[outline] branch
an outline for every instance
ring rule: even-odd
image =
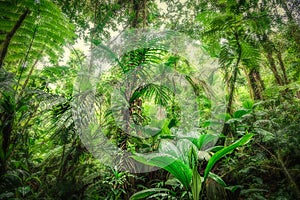
[[[5,57],[7,53],[8,47],[12,39],[16,32],[20,27],[22,23],[25,19],[29,13],[30,12],[28,8],[27,8],[19,18],[18,20],[10,32],[8,32],[5,39],[3,43],[3,47],[1,51],[0,58],[0,70],[3,65]]]

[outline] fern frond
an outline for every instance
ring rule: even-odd
[[[42,57],[40,52],[54,60],[55,60],[62,55],[64,45],[75,37],[74,26],[70,24],[66,18],[55,4],[48,0],[42,0],[38,3],[28,0],[16,3],[6,0],[0,2],[0,8],[6,12],[0,13],[0,21],[4,24],[0,29],[0,33],[6,33],[10,31],[17,21],[24,9],[30,9],[30,14],[26,18],[9,43],[9,50],[6,56],[7,61],[11,62],[20,60],[19,57],[15,57],[15,52],[27,52],[29,49],[28,61],[31,62]],[[33,40],[32,47],[30,44],[32,39]],[[4,36],[2,40],[6,39]]]

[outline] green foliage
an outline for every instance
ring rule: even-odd
[[[198,200],[200,196],[200,193],[202,189],[202,178],[199,173],[197,168],[198,167],[194,165],[193,170],[192,168],[193,173],[191,183],[191,192],[194,200]]]
[[[173,143],[166,141],[162,141],[161,145],[161,149],[160,153],[148,156],[148,157],[136,155],[133,158],[145,164],[149,164],[153,166],[157,166],[162,168],[168,171],[169,172],[181,182],[186,189],[190,188],[189,187],[192,176],[192,172],[189,167],[189,164],[187,160],[188,150],[190,146],[191,147],[191,143],[186,142],[186,143],[182,142],[177,145],[179,146],[175,146]]]
[[[229,146],[225,147],[222,149],[216,152],[210,159],[205,169],[204,175],[204,179],[206,179],[208,177],[209,173],[214,165],[218,161],[227,154],[231,152],[236,148],[240,146],[245,145],[253,136],[253,134],[247,134],[241,138],[240,139]]]
[[[251,138],[254,134],[247,134],[241,138],[237,141],[230,145],[219,150],[210,158],[206,167],[205,168],[203,177],[201,177],[198,171],[198,159],[197,152],[200,150],[192,143],[186,139],[180,139],[176,145],[170,142],[166,141],[162,141],[159,151],[159,153],[155,153],[151,155],[141,155],[137,154],[133,156],[134,159],[142,163],[154,166],[157,166],[164,169],[170,173],[181,182],[181,183],[187,191],[191,191],[194,200],[199,199],[199,195],[202,190],[202,182],[206,181],[207,177],[211,177],[223,186],[227,186],[222,179],[218,176],[214,174],[210,173],[213,167],[221,158],[230,153],[235,149],[240,146],[245,145]],[[208,137],[205,137],[206,141],[203,141],[203,135],[200,135],[199,140],[206,143],[212,139]],[[197,141],[196,139],[191,141]]]
[[[0,138],[0,199],[184,199],[299,199],[299,156],[300,105],[299,30],[299,4],[296,0],[282,1],[249,0],[245,1],[222,0],[206,1],[201,0],[177,1],[99,1],[1,0],[0,5]],[[133,175],[121,169],[127,163],[121,158],[114,168],[104,167],[86,150],[76,132],[72,111],[73,87],[78,71],[91,63],[87,63],[89,54],[82,49],[72,51],[68,62],[61,66],[60,59],[66,60],[65,47],[78,37],[85,39],[91,49],[97,47],[109,50],[104,40],[127,28],[163,27],[181,32],[196,40],[209,55],[219,59],[219,69],[223,74],[219,79],[210,81],[223,81],[230,109],[220,115],[227,120],[221,135],[208,134],[213,122],[206,122],[213,111],[211,99],[205,95],[206,83],[200,81],[193,75],[198,73],[186,59],[155,46],[133,50],[117,58],[110,50],[109,56],[116,60],[115,65],[100,79],[96,89],[95,111],[99,125],[108,139],[122,150],[134,153],[133,158],[142,163],[163,168],[156,171]],[[161,81],[172,82],[173,78],[166,75],[173,70],[182,74],[188,86],[192,88],[200,114],[199,118],[200,124],[196,131],[181,135],[177,130],[183,120],[183,111],[195,112],[177,102],[176,92],[162,85]],[[131,111],[130,122],[134,130],[129,133],[122,129],[117,119],[124,117],[120,112],[122,106],[113,106],[111,91],[116,88],[128,93],[123,103]],[[153,135],[147,138],[139,137],[138,126],[158,126]],[[162,118],[152,119],[158,112]],[[156,77],[159,81],[153,82],[150,77]]]
[[[10,68],[10,63],[16,65],[21,62],[21,67],[25,67],[31,64],[36,60],[40,60],[44,56],[49,56],[50,60],[54,61],[63,54],[63,45],[73,40],[75,36],[73,31],[74,29],[72,25],[68,23],[68,21],[56,5],[49,1],[45,0],[39,1],[1,1],[0,6],[3,11],[0,16],[1,22],[5,22],[5,25],[1,27],[0,41],[4,41],[8,39],[4,38],[17,22],[18,19],[24,10],[28,9],[29,13],[9,43],[9,47],[6,59],[7,67]]]
[[[297,182],[299,178],[296,174],[298,170],[295,170],[298,166],[295,161],[299,155],[299,151],[293,148],[299,139],[298,134],[299,126],[297,122],[298,114],[295,114],[295,110],[299,109],[299,100],[294,101],[286,100],[280,103],[274,99],[253,104],[247,108],[252,108],[250,113],[242,116],[234,125],[236,132],[242,129],[255,132],[256,136],[253,141],[252,148],[246,149],[241,153],[236,155],[233,159],[231,159],[224,165],[227,170],[233,171],[235,175],[228,179],[236,179],[238,183],[247,183],[241,189],[239,195],[243,198],[247,198],[250,196],[254,196],[259,199],[275,198],[279,196],[291,199],[297,196]],[[271,182],[277,184],[271,184],[273,187],[269,187]],[[248,105],[250,103],[244,103],[243,106]],[[287,187],[282,185],[290,185]]]
[[[147,197],[152,198],[154,197],[153,195],[155,194],[156,196],[155,197],[157,197],[159,193],[165,193],[170,191],[168,189],[160,188],[152,188],[150,189],[143,190],[141,191],[136,193],[130,197],[130,200],[135,200],[149,198]]]

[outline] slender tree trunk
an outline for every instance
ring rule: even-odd
[[[268,51],[267,54],[267,58],[270,65],[270,68],[273,73],[274,76],[277,84],[279,85],[283,85],[283,82],[281,77],[279,73],[278,72],[275,62],[275,61],[273,57],[273,52],[271,51],[266,50]]]
[[[255,77],[257,81],[258,82],[259,82],[262,92],[265,90],[265,85],[263,80],[260,75],[260,74],[258,70]]]
[[[2,68],[6,54],[7,54],[8,47],[11,41],[11,40],[26,18],[30,11],[28,10],[30,9],[25,9],[23,13],[20,16],[18,20],[10,32],[8,32],[5,39],[2,44],[3,46],[1,50],[0,57],[0,69]]]
[[[242,52],[241,47],[239,40],[239,38],[238,33],[235,33],[235,38],[237,42],[237,60],[234,66],[233,73],[230,83],[229,94],[229,98],[228,103],[226,109],[226,113],[231,114],[232,114],[232,107],[234,94],[235,86],[237,78],[238,73],[238,69],[241,59]],[[230,125],[226,123],[225,122],[222,132],[224,135],[228,135],[230,131]]]
[[[227,113],[232,114],[232,108],[234,93],[235,87],[238,71],[238,64],[240,61],[240,59],[238,59],[237,63],[234,68],[235,68],[233,74],[233,75],[230,86],[229,93],[229,98],[226,110]]]
[[[263,40],[261,41],[263,49],[264,49],[266,53],[266,57],[270,66],[270,68],[273,74],[277,84],[280,85],[284,85],[284,81],[280,75],[277,69],[276,63],[275,60],[273,56],[274,49],[274,45],[272,43],[269,39],[267,35],[265,35],[267,34],[263,35]]]
[[[19,94],[19,98],[20,97],[22,96],[27,85],[29,81],[30,77],[32,74],[35,67],[39,60],[39,58],[37,58],[31,68],[27,76],[25,81]]]
[[[297,98],[300,99],[300,91],[297,91],[296,94]]]
[[[257,84],[254,75],[255,77],[254,72],[255,74],[254,69],[255,68],[251,69],[248,75],[250,80],[250,84],[253,95],[253,99],[256,100],[260,99],[261,96],[259,91],[258,86]]]
[[[279,63],[279,65],[283,74],[284,83],[286,86],[289,82],[286,74],[286,69],[284,65],[284,63],[282,59],[282,56],[280,51],[277,51],[277,56]]]
[[[261,96],[260,100],[263,100],[264,99],[263,95],[264,89],[265,91],[265,86],[263,80],[261,78],[259,70],[256,70],[254,76],[255,79],[259,86],[258,88],[260,91]]]
[[[250,72],[248,73],[246,68],[243,68],[245,74],[245,78],[246,77],[249,89],[249,92],[251,99],[254,99],[254,94],[251,83],[250,76]]]
[[[132,15],[133,17],[130,24],[132,28],[144,28],[146,27],[148,23],[147,22],[147,17],[148,13],[147,12],[147,8],[146,10],[148,0],[132,0]]]
[[[235,33],[235,37],[237,42],[237,59],[236,63],[234,67],[232,78],[232,80],[230,82],[229,94],[229,98],[226,110],[228,112],[226,113],[232,114],[232,108],[234,93],[236,81],[237,80],[238,70],[241,58],[241,46],[239,42],[239,38],[237,33]]]
[[[139,24],[139,20],[140,6],[140,0],[133,0],[133,6],[132,4],[133,8],[134,18],[133,18],[131,26],[133,28],[137,28],[138,24]]]
[[[264,85],[262,85],[263,83],[260,77],[259,71],[255,68],[252,68],[249,73],[249,77],[251,89],[253,93],[253,96],[254,100],[262,100],[263,98],[263,97],[262,93],[264,89]]]
[[[34,29],[33,34],[33,35],[31,39],[31,41],[28,48],[26,53],[25,58],[23,61],[23,62],[20,74],[18,78],[16,90],[15,88],[15,92],[19,91],[18,90],[19,84],[23,73],[25,68],[25,65],[28,59],[30,50],[31,50],[34,40],[36,36],[38,24],[37,23]],[[19,96],[21,96],[20,94]]]

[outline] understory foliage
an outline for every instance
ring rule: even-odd
[[[119,0],[62,1],[38,0],[0,0],[0,195],[0,199],[105,199],[109,200],[126,199],[217,199],[300,199],[300,145],[300,6],[298,0],[269,1],[265,0],[191,0],[187,1]],[[112,167],[98,161],[82,142],[73,111],[76,89],[75,84],[82,69],[93,69],[93,58],[90,52],[97,48],[109,49],[110,43],[104,42],[129,30],[137,30],[154,29],[167,29],[184,34],[194,40],[209,57],[218,60],[216,71],[221,74],[218,78],[210,77],[209,83],[202,80],[196,66],[178,53],[168,51],[155,45],[133,50],[114,57],[115,63],[99,79],[95,89],[95,113],[99,127],[106,138],[119,149],[132,155],[127,158],[117,154]],[[208,85],[217,82],[224,86],[226,103],[224,111],[216,117],[221,121],[209,121],[213,111],[213,96],[208,94]],[[172,70],[181,75],[183,84],[175,89],[163,86],[163,81],[172,85],[176,79],[166,75]],[[179,92],[194,99],[195,107],[180,104],[178,97]],[[153,172],[137,173],[137,163],[146,168],[157,167]],[[198,121],[186,122],[184,112],[197,116]],[[118,87],[122,93],[117,97],[111,94]],[[222,129],[217,133],[213,128],[221,122]],[[160,127],[156,129],[139,129],[139,127]],[[188,126],[197,123],[192,131]],[[87,120],[86,115],[78,120]],[[132,168],[131,173],[127,171],[128,167]],[[121,103],[113,104],[116,99]],[[151,137],[142,137],[144,133]]]

